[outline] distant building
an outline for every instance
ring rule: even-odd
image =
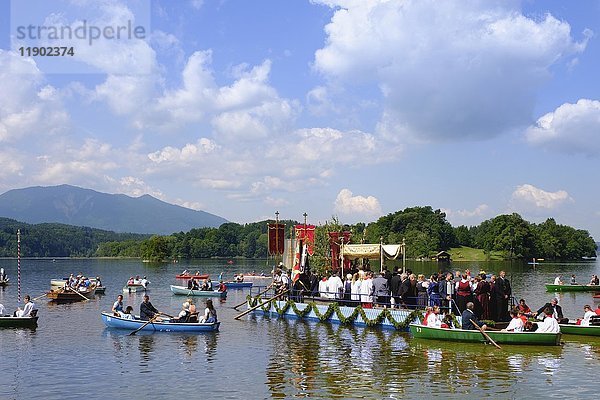
[[[431,257],[431,261],[445,262],[449,263],[451,260],[451,254],[445,251],[441,251],[436,254],[436,255]]]

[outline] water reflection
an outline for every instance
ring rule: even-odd
[[[138,347],[140,354],[140,367],[144,367],[140,372],[150,372],[149,364],[153,357],[154,349],[154,341],[155,341],[153,333],[137,335],[139,339]]]

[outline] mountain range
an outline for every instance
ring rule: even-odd
[[[122,194],[109,194],[69,185],[44,187],[39,186],[10,190],[0,195],[0,216],[32,224],[43,223],[60,223],[78,226],[84,226],[117,232],[123,232],[153,234],[169,234],[182,231],[186,232],[194,228],[217,227],[228,221],[222,217],[202,211],[198,211],[167,203],[148,195],[133,197]]]

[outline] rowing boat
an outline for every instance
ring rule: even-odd
[[[593,291],[600,292],[600,285],[594,285],[572,284],[546,284],[546,291],[565,292],[570,292],[575,291],[584,292],[588,291],[592,292]]]
[[[253,286],[253,282],[241,282],[230,281],[226,282],[222,282],[226,285],[227,289],[235,289],[246,288],[250,288]]]
[[[195,275],[185,274],[178,274],[177,276],[176,274],[176,279],[193,279],[191,278],[198,279],[208,279],[210,275],[206,274],[199,274]]]
[[[581,326],[574,323],[570,323],[566,324],[559,324],[562,333],[565,334],[573,335],[596,336],[600,336],[600,325]]]
[[[95,294],[95,289],[92,288],[88,289],[84,289],[80,288],[80,289],[76,291],[72,289],[65,290],[61,289],[52,290],[46,293],[46,297],[50,299],[51,301],[59,303],[62,302],[75,302],[84,300],[89,299]]]
[[[219,328],[220,322],[210,323],[184,323],[164,321],[148,323],[148,321],[141,320],[138,316],[134,316],[134,319],[129,319],[115,316],[110,313],[102,312],[101,315],[104,324],[109,328],[121,329],[134,331],[140,328],[146,323],[148,324],[141,329],[141,331],[181,332],[200,332],[217,331]]]
[[[479,331],[475,330],[452,329],[431,327],[418,324],[410,324],[410,332],[416,338],[463,342],[486,342],[486,338]],[[491,339],[500,344],[529,345],[560,345],[561,333],[516,332],[485,331]]]
[[[141,284],[128,284],[123,287],[123,293],[129,293],[144,292],[148,291],[147,287]]]
[[[195,296],[212,297],[216,297],[225,298],[227,295],[227,291],[209,290],[193,290],[183,286],[170,285],[170,288],[173,293],[178,295]]]
[[[7,316],[0,316],[0,328],[27,328],[36,329],[37,325],[38,316],[21,317]]]

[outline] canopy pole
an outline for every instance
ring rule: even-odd
[[[405,243],[405,238],[402,239],[402,244],[403,264],[403,273],[406,273],[406,260]]]
[[[383,238],[384,237],[380,236],[380,272],[383,272],[384,257],[383,254]]]

